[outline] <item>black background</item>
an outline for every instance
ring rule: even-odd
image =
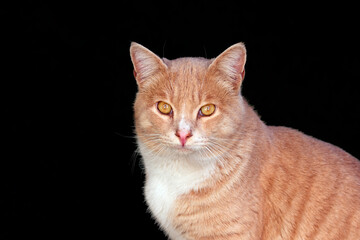
[[[134,156],[133,112],[132,107],[137,88],[132,72],[129,50],[131,40],[140,43],[159,55],[170,59],[187,56],[215,57],[232,44],[245,41],[248,52],[246,75],[242,92],[267,124],[288,126],[339,146],[360,159],[359,136],[360,132],[359,97],[360,63],[358,34],[359,18],[352,10],[358,8],[343,2],[320,4],[315,2],[284,4],[270,2],[266,5],[235,1],[172,1],[156,2],[152,1],[80,2],[27,1],[18,5],[4,23],[9,33],[2,35],[7,42],[3,47],[8,53],[5,67],[11,74],[4,78],[5,114],[4,135],[6,139],[1,170],[2,181],[1,216],[7,222],[0,230],[0,239],[15,239],[35,237],[37,239],[94,238],[103,239],[142,239],[143,234],[150,239],[165,239],[147,212],[142,193],[144,177],[138,157]]]

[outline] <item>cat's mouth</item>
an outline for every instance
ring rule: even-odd
[[[178,151],[183,152],[190,152],[194,150],[190,147],[185,145],[186,146],[178,145],[175,147]]]
[[[193,150],[191,146],[190,145],[186,145],[171,143],[172,144],[167,144],[170,149],[173,150],[183,152],[188,152]]]
[[[193,153],[199,150],[199,147],[197,145],[189,144],[185,144],[185,145],[173,143],[168,145],[170,149],[170,151],[175,151],[181,154],[188,154]]]

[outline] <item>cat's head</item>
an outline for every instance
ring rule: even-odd
[[[173,60],[160,58],[148,49],[137,43],[132,43],[130,50],[131,57],[134,67],[134,74],[138,87],[138,91],[134,107],[135,111],[135,124],[138,141],[149,151],[159,155],[178,154],[183,154],[210,158],[219,153],[228,151],[231,147],[231,140],[236,134],[243,115],[244,105],[240,92],[241,84],[244,77],[244,67],[246,60],[246,50],[244,44],[240,43],[233,45],[214,59],[196,58],[180,58]]]

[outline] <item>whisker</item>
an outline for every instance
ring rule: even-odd
[[[138,157],[140,154],[140,150],[138,147],[133,153],[131,157],[131,172],[133,175],[135,168],[135,164],[137,163]]]
[[[128,136],[115,131],[113,132],[116,136],[117,135],[124,138],[129,138],[134,139],[137,137],[135,136]]]

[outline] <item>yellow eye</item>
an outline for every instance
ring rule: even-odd
[[[215,108],[216,108],[214,104],[209,104],[202,106],[200,109],[199,114],[202,116],[209,116],[213,114],[215,110]]]
[[[164,114],[168,114],[167,115],[171,113],[172,113],[172,109],[171,105],[165,102],[161,101],[160,100],[157,104],[157,107],[160,112]]]

